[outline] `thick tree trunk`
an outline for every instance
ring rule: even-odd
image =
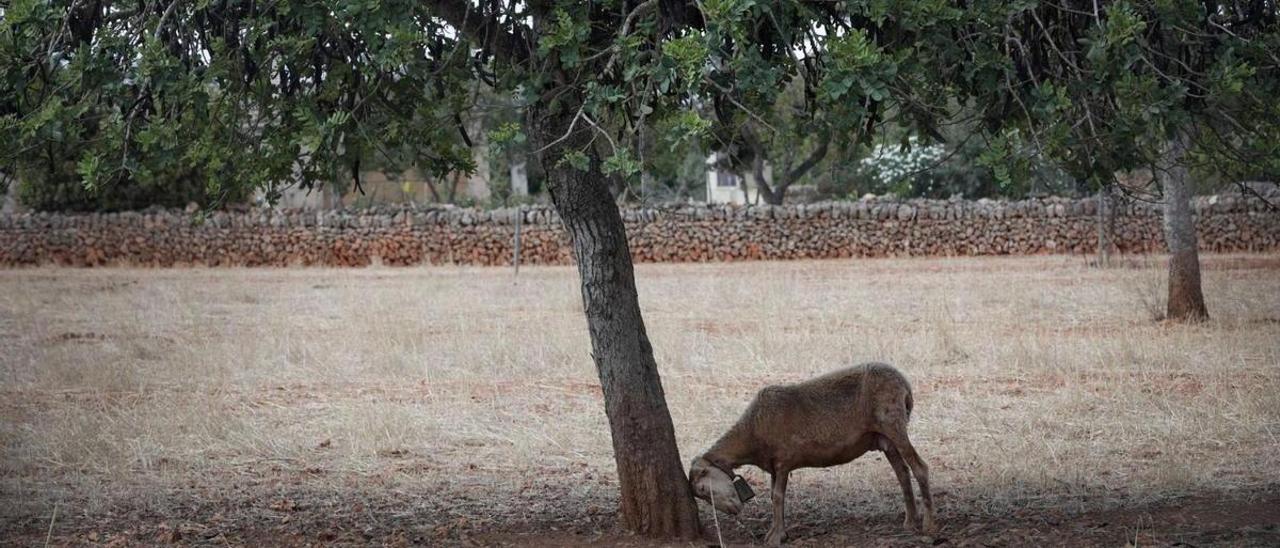
[[[1168,295],[1166,317],[1175,321],[1197,321],[1207,319],[1208,315],[1202,292],[1196,228],[1190,203],[1191,193],[1189,174],[1184,162],[1189,142],[1188,135],[1180,134],[1168,143],[1157,177],[1160,182],[1165,202],[1163,224],[1170,258],[1169,265]]]
[[[581,280],[583,299],[595,362],[602,387],[621,490],[620,511],[625,528],[652,537],[693,539],[701,536],[697,511],[677,447],[673,427],[651,347],[640,312],[631,258],[621,217],[583,124],[578,124],[578,132],[547,148],[544,154],[548,188],[554,204],[570,237]],[[536,130],[540,148],[564,136],[570,120],[544,113]],[[582,150],[590,159],[590,167],[584,172],[559,161],[565,151]]]

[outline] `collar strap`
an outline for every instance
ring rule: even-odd
[[[721,459],[705,455],[702,457],[714,467],[726,473],[730,478],[734,478],[736,475],[732,467],[725,461]]]
[[[745,503],[749,501],[756,496],[749,484],[742,476],[734,473],[733,468],[725,460],[704,455],[702,458],[714,467],[720,470],[730,477],[736,494],[740,502]]]

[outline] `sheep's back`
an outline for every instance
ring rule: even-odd
[[[870,428],[876,419],[880,407],[897,407],[899,402],[911,402],[911,390],[908,381],[897,369],[887,364],[873,362],[852,366],[798,383],[765,387],[758,394],[751,407],[762,437],[773,439],[805,439],[820,443],[833,443],[837,440],[846,440],[850,433]]]

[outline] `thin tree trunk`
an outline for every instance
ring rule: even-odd
[[[1165,202],[1163,224],[1170,258],[1169,263],[1168,297],[1166,315],[1167,319],[1177,321],[1197,321],[1207,319],[1208,315],[1202,292],[1196,228],[1190,203],[1191,193],[1189,175],[1184,159],[1189,143],[1189,137],[1183,132],[1170,141],[1164,155],[1164,165],[1158,167],[1157,177],[1160,182]]]
[[[766,160],[765,149],[757,137],[750,124],[741,126],[740,133],[744,143],[751,150],[751,176],[756,188],[756,200],[750,200],[748,195],[746,198],[751,205],[756,205],[761,200],[770,205],[781,205],[781,195],[775,195],[769,182],[766,178],[764,168]],[[746,178],[744,173],[744,194],[746,191]]]
[[[797,181],[815,167],[827,154],[829,146],[829,136],[825,131],[818,136],[818,144],[800,164],[794,167],[789,166],[783,170],[781,178],[775,180],[775,199],[777,205],[781,205],[789,188]]]
[[[431,195],[434,202],[439,203],[441,202],[441,198],[439,193],[435,185],[430,178],[425,178],[424,181]]]
[[[529,189],[525,155],[520,154],[513,154],[510,160],[509,170],[511,187],[510,192],[510,196],[521,198],[528,196]]]
[[[581,130],[544,151],[548,190],[570,237],[581,280],[583,300],[595,362],[603,392],[621,491],[620,512],[625,528],[648,536],[691,539],[701,537],[697,511],[678,451],[672,423],[653,354],[640,311],[631,258],[622,219],[602,173],[599,159],[589,142],[589,134]],[[570,121],[543,112],[536,137],[542,143],[550,143],[564,136]],[[568,150],[582,150],[590,158],[589,169],[583,172],[557,160]]]
[[[1104,268],[1110,266],[1110,238],[1108,233],[1107,218],[1107,210],[1110,202],[1108,194],[1109,187],[1104,185],[1098,190],[1097,197],[1097,222],[1099,266]]]
[[[457,172],[454,177],[454,178],[449,187],[447,197],[448,203],[452,204],[456,203],[456,195],[458,186],[462,183],[464,174]]]
[[[752,170],[758,191],[758,195],[763,198],[765,202],[771,205],[783,205],[788,188],[805,175],[826,156],[829,146],[829,136],[824,132],[819,137],[818,144],[801,163],[792,167],[789,157],[780,170],[771,170],[772,182],[765,178],[765,149],[756,138],[754,132],[743,129],[744,139],[752,149],[753,155]]]
[[[765,161],[762,155],[758,154],[753,159],[753,175],[756,185],[758,197],[763,200],[766,204],[773,205],[782,205],[782,194],[781,189],[775,190],[766,179],[764,167]]]

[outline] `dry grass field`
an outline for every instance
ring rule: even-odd
[[[470,268],[373,269],[89,270],[0,270],[0,543],[9,544],[366,544],[645,545],[617,530],[611,449],[573,268],[525,268],[516,282],[510,270]],[[913,439],[931,468],[942,530],[939,538],[916,537],[901,530],[902,503],[889,465],[876,453],[839,468],[797,472],[789,490],[790,533],[795,545],[1031,545],[1218,544],[1277,545],[1280,536],[1280,256],[1206,256],[1205,289],[1213,320],[1199,326],[1170,325],[1152,320],[1162,301],[1162,262],[1141,257],[1104,270],[1069,257],[883,260],[642,266],[637,269],[642,302],[684,459],[692,458],[728,427],[761,385],[800,380],[845,364],[875,360],[896,364],[915,384]],[[718,519],[728,544],[758,543],[767,529],[769,504],[766,497],[751,502],[740,517]],[[768,479],[755,470],[746,476],[761,492]]]

